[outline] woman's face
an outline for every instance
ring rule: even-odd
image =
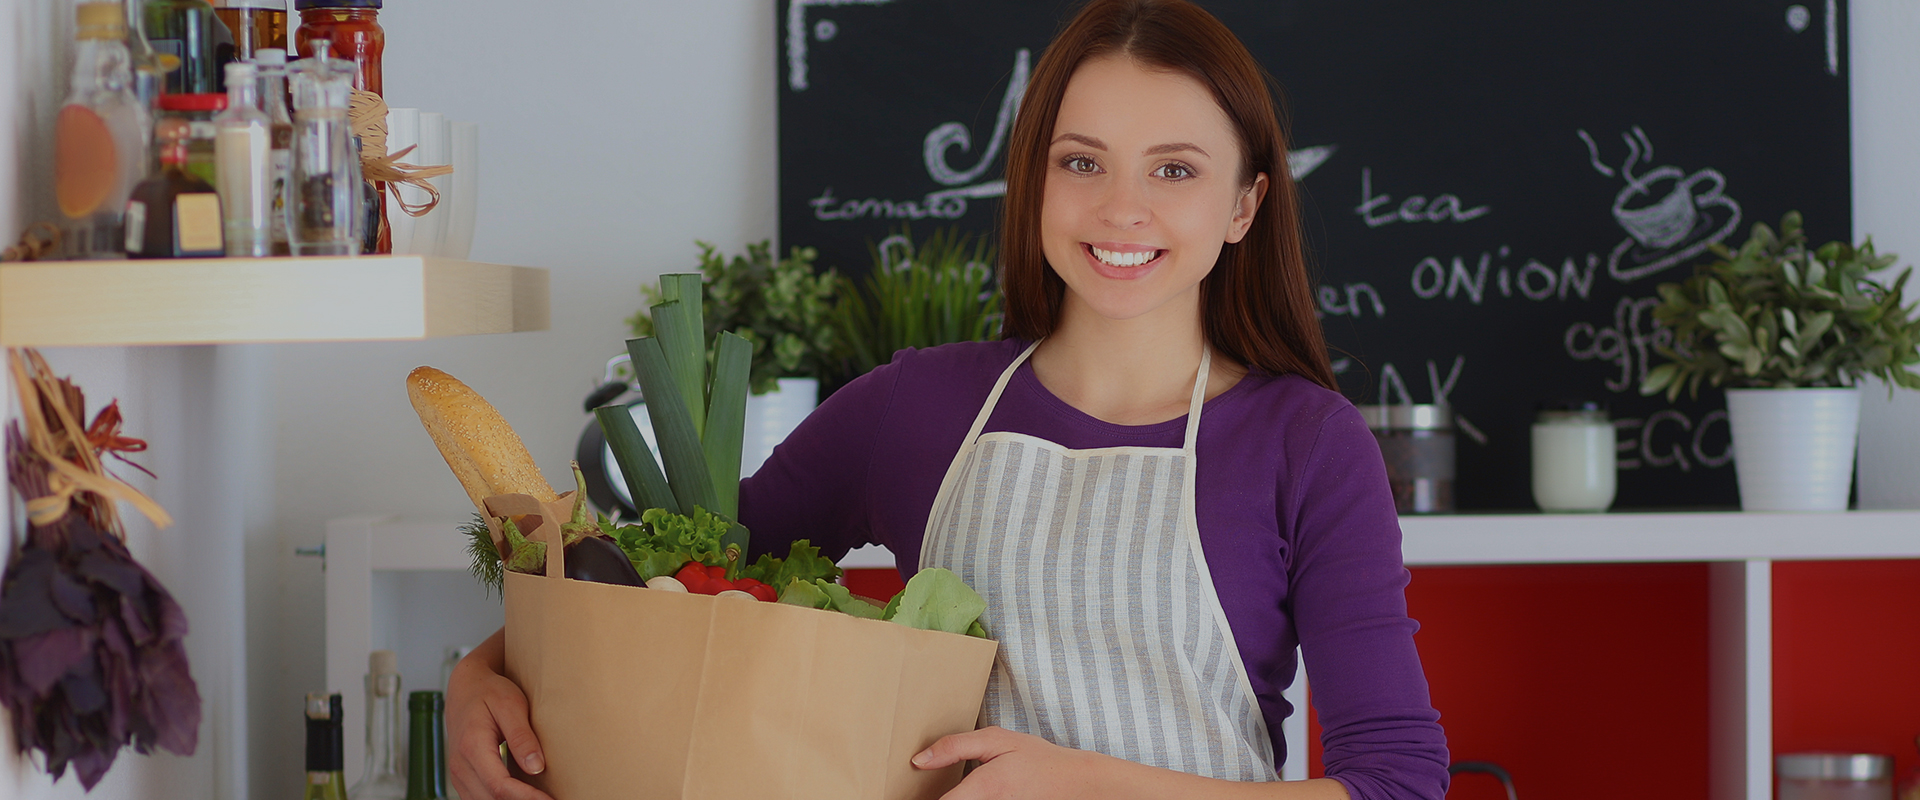
[[[1070,79],[1054,126],[1043,196],[1041,231],[1045,257],[1068,286],[1068,302],[1111,320],[1130,320],[1157,313],[1198,315],[1198,284],[1213,268],[1224,243],[1238,242],[1246,233],[1266,187],[1266,174],[1243,183],[1241,148],[1227,118],[1203,84],[1182,73],[1144,69],[1123,55],[1083,62]]]

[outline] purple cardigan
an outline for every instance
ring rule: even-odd
[[[1296,644],[1308,662],[1328,776],[1342,782],[1355,799],[1442,798],[1447,784],[1448,753],[1412,637],[1418,625],[1406,614],[1400,532],[1378,446],[1349,401],[1302,378],[1254,372],[1204,406],[1197,446],[1196,501],[1199,532],[1209,568],[1274,741],[1277,763],[1285,759],[1280,723],[1294,710],[1281,694],[1294,678]],[[790,540],[808,538],[834,559],[860,544],[880,543],[895,553],[903,577],[916,571],[924,530],[940,481],[997,378],[1027,344],[1005,340],[902,351],[888,364],[854,381],[820,405],[741,488],[741,521],[752,530],[755,549],[785,551]],[[1024,363],[1010,382],[984,430],[1026,433],[1077,449],[1130,445],[1180,448],[1186,418],[1142,426],[1118,426],[1088,416],[1049,393]]]

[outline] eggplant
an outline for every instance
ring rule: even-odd
[[[565,547],[564,554],[564,567],[565,577],[570,579],[639,587],[644,587],[644,583],[624,551],[613,540],[600,536],[583,536]]]

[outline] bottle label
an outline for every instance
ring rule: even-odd
[[[175,202],[176,245],[179,252],[199,254],[222,254],[224,250],[220,205],[217,193],[184,193],[177,196]]]
[[[327,785],[331,780],[331,773],[311,771],[307,773],[308,783],[311,785]]]
[[[131,200],[128,204],[125,216],[125,250],[130,254],[137,254],[143,250],[147,211],[145,202],[137,200]]]

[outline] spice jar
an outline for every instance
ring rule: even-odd
[[[1381,448],[1397,510],[1401,513],[1424,513],[1445,512],[1454,510],[1455,438],[1452,414],[1446,405],[1400,405],[1359,406]]]
[[[291,210],[288,227],[293,255],[357,255],[362,251],[358,234],[364,184],[358,151],[354,148],[348,116],[349,93],[353,67],[343,59],[330,58],[327,42],[316,42],[318,55],[289,66],[294,106],[291,182]]]
[[[1532,489],[1535,502],[1543,511],[1604,511],[1613,503],[1617,486],[1616,449],[1614,429],[1604,404],[1591,401],[1561,401],[1540,405],[1531,429]]]
[[[215,116],[226,108],[228,99],[225,93],[215,94],[167,94],[159,97],[160,119],[180,119],[188,125],[186,170],[212,185],[216,183],[216,155],[215,151],[216,129],[213,121]]]
[[[1876,754],[1795,753],[1776,756],[1776,775],[1778,779],[1778,800],[1893,800],[1892,759],[1888,756]]]

